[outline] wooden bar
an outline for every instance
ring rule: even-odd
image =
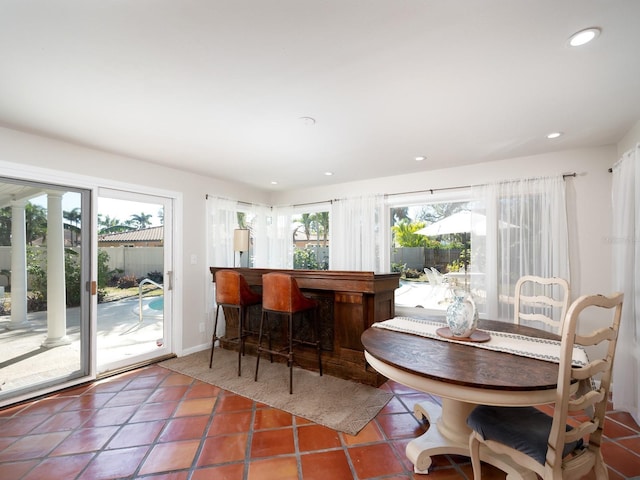
[[[331,375],[375,386],[382,384],[386,379],[374,370],[367,367],[364,356],[364,349],[360,339],[363,332],[374,323],[395,317],[394,293],[399,284],[400,273],[377,274],[373,272],[353,271],[331,271],[237,268],[230,268],[243,274],[254,292],[262,292],[262,275],[275,271],[289,274],[295,277],[301,289],[307,295],[317,300],[320,304],[322,358],[324,371]],[[297,347],[296,352],[296,363],[303,368],[317,370],[317,359],[314,348]],[[247,339],[247,352],[255,351],[261,311],[260,306],[249,308],[249,328],[257,334]],[[237,331],[237,317],[234,311],[225,311],[226,331]],[[299,327],[303,336],[311,335],[303,321]],[[224,348],[236,348],[238,346],[222,339],[221,343]],[[216,267],[209,267],[215,283],[215,272],[224,268]]]

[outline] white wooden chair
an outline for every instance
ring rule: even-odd
[[[534,322],[540,322],[550,328],[556,333],[560,333],[560,325],[566,314],[570,301],[570,288],[568,282],[562,278],[554,277],[548,278],[529,275],[520,278],[516,283],[514,301],[514,323],[519,324],[524,320],[527,326],[541,328],[542,326]]]
[[[517,464],[547,480],[566,479],[580,479],[593,469],[597,480],[608,478],[607,468],[602,457],[601,447],[605,416],[611,381],[612,369],[622,307],[623,293],[616,293],[611,296],[593,295],[580,297],[570,306],[561,330],[561,347],[558,382],[553,416],[549,416],[535,407],[497,407],[481,405],[475,408],[468,417],[467,423],[472,429],[469,442],[470,452],[475,480],[481,480],[481,444],[498,454],[506,454]],[[597,346],[594,350],[600,354],[589,352],[591,358],[588,364],[581,366],[572,366],[572,354],[574,345],[586,347]],[[590,319],[598,328],[586,335],[577,334],[580,316],[585,309],[594,314]],[[599,387],[585,392],[572,393],[574,382],[591,379],[595,376],[599,377]],[[572,426],[567,425],[568,415],[572,415]]]

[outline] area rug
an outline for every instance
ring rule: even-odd
[[[254,382],[255,357],[246,355],[243,359],[241,377],[237,375],[237,352],[216,348],[214,356],[213,368],[209,369],[209,351],[203,351],[182,357],[175,358],[162,362],[160,366],[189,376],[259,402],[347,434],[355,435],[381,410],[392,397],[391,393],[369,386],[341,379],[325,374],[321,376],[317,373],[294,367],[293,382],[293,394],[289,394],[289,372],[285,364],[275,362],[270,363],[268,358],[261,358],[258,381]]]

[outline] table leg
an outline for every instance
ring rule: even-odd
[[[442,397],[442,407],[432,402],[422,402],[414,406],[414,414],[419,420],[426,419],[430,424],[429,428],[424,434],[410,442],[406,448],[406,454],[408,458],[414,465],[414,472],[421,474],[427,474],[432,462],[432,455],[453,454],[469,456],[469,439],[470,429],[466,423],[466,418],[476,405]],[[536,480],[537,476],[532,472],[521,468],[505,455],[498,455],[481,446],[481,457],[482,461],[493,465],[507,473],[507,480]]]

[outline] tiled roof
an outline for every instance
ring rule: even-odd
[[[98,237],[98,242],[140,242],[163,241],[163,226],[159,226],[157,227],[152,227],[143,229],[100,235]]]

